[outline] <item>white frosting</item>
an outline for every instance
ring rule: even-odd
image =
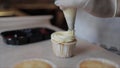
[[[71,42],[71,41],[75,40],[74,34],[73,31],[58,31],[60,32],[56,32],[51,35],[51,39],[59,43]]]
[[[63,11],[65,18],[66,19],[69,30],[73,30],[74,28],[75,19],[76,15],[76,8],[66,8],[68,9],[64,9]]]
[[[51,35],[51,39],[59,43],[61,43],[70,42],[75,40],[74,31],[74,26],[76,13],[76,8],[68,8],[64,10],[63,10],[67,23],[69,29],[67,30],[69,31],[64,31],[56,32]]]

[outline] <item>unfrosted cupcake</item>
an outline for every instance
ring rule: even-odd
[[[51,35],[51,38],[53,50],[56,56],[61,57],[69,57],[73,56],[74,50],[76,44],[76,40],[74,35],[73,32],[74,31],[58,31],[60,32],[56,32]]]
[[[25,60],[20,62],[16,64],[15,64],[13,68],[56,68],[52,63],[46,60],[41,59],[37,60],[39,59],[33,59],[29,60]]]
[[[86,59],[82,61],[81,61],[78,67],[79,68],[119,68],[118,64],[115,63],[111,61],[105,59],[97,58],[88,58],[90,59]]]

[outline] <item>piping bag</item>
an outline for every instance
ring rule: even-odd
[[[76,15],[77,8],[67,8],[62,10],[64,14],[67,24],[68,27],[68,31],[72,31],[74,35],[74,27]]]

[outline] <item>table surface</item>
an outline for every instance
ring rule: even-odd
[[[36,59],[34,58],[41,59],[45,59],[50,61],[56,65],[57,67],[58,68],[77,68],[78,63],[82,60],[88,58],[102,58],[110,60],[117,63],[119,66],[120,64],[120,56],[107,51],[100,47],[96,45],[91,44],[86,41],[82,40],[78,40],[75,51],[74,52],[74,56],[70,58],[64,58],[56,57],[53,52],[52,50],[51,41],[49,40],[44,41],[30,44],[25,45],[17,46],[8,45],[4,43],[1,37],[0,38],[0,68],[9,68],[13,66],[14,64],[23,60],[32,59]],[[49,24],[41,24],[40,26],[48,27],[52,29],[59,30],[59,29]],[[0,28],[0,31],[7,30],[5,29],[4,29]],[[9,27],[12,29],[14,29],[10,26],[6,28],[10,28]],[[18,26],[17,27],[18,29]],[[21,29],[21,26],[20,27]]]

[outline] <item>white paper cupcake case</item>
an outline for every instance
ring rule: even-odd
[[[65,58],[73,56],[75,45],[76,47],[76,41],[68,43],[56,43],[55,41],[51,40],[52,42],[52,46],[54,54],[59,57],[64,57]]]
[[[116,63],[107,59],[101,58],[87,58],[82,60],[77,64],[77,68],[80,68],[80,63],[84,62],[82,61],[92,60],[101,61],[99,62],[107,63],[113,65],[117,68],[120,68],[120,66]]]

